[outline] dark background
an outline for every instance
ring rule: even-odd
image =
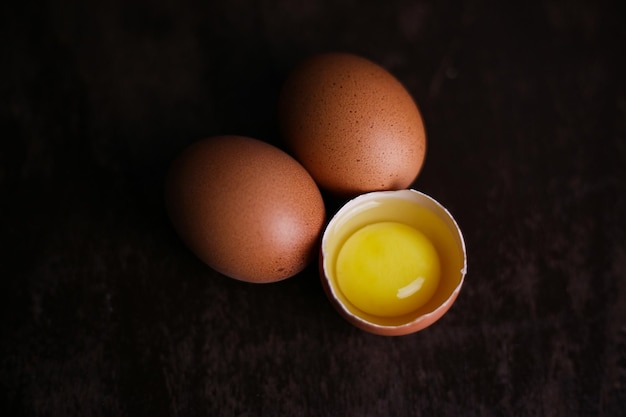
[[[432,1],[365,2],[357,1],[110,1],[5,2],[1,7],[0,106],[0,280],[1,284],[0,413],[5,416],[497,416],[626,416],[626,109],[624,50],[626,18],[617,1]],[[185,249],[170,226],[162,203],[162,181],[170,160],[186,145],[205,136],[226,133],[249,135],[280,145],[274,105],[287,71],[308,54],[330,50],[355,52],[378,62],[399,78],[421,106],[430,142],[425,165],[413,187],[435,197],[454,214],[466,237],[469,270],[462,293],[449,313],[427,330],[404,337],[381,337],[362,332],[341,319],[325,297],[313,266],[292,279],[269,285],[251,285],[231,280],[209,269]]]

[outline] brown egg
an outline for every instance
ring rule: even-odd
[[[237,136],[218,136],[196,142],[183,151],[173,163],[166,179],[166,204],[171,221],[183,241],[202,261],[223,274],[242,281],[261,283],[278,281],[296,275],[316,256],[321,232],[325,218],[325,209],[320,192],[310,175],[296,160],[276,147],[255,139]]]
[[[382,67],[362,57],[343,53],[329,53],[313,56],[294,69],[284,84],[279,101],[279,121],[284,138],[291,152],[307,169],[320,187],[341,195],[353,195],[376,190],[390,190],[406,188],[414,181],[423,164],[426,142],[423,122],[418,108],[409,93],[397,79]]]

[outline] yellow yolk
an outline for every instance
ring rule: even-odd
[[[357,308],[367,313],[381,317],[394,317],[409,313],[424,305],[432,296],[438,286],[440,277],[440,262],[436,249],[425,235],[413,227],[397,222],[383,222],[364,226],[349,237],[339,251],[336,264],[336,279],[341,292]]]

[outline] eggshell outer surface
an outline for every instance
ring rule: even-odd
[[[276,147],[255,139],[238,136],[218,136],[198,141],[186,148],[172,164],[166,180],[165,188],[167,209],[174,227],[187,246],[206,264],[229,277],[244,281],[258,283],[274,282],[296,275],[315,257],[325,217],[325,208],[319,189],[309,174],[295,159]]]
[[[395,77],[382,67],[362,57],[344,53],[327,53],[314,56],[304,61],[291,72],[282,89],[279,104],[279,119],[282,133],[291,153],[305,166],[320,187],[339,195],[352,196],[370,191],[403,189],[408,187],[416,178],[424,161],[426,142],[424,126],[418,107],[406,89]]]

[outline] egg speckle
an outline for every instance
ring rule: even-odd
[[[418,175],[424,160],[426,140],[423,122],[417,105],[402,84],[384,68],[362,57],[343,53],[328,53],[314,56],[306,60],[293,70],[284,84],[279,101],[279,121],[286,144],[292,153],[304,166],[321,187],[337,194],[354,195],[370,191],[400,189],[408,187]]]
[[[320,192],[310,175],[296,160],[281,150],[267,143],[252,138],[237,136],[219,136],[197,141],[184,150],[171,165],[166,182],[166,206],[174,227],[185,244],[206,264],[225,275],[247,282],[273,282],[293,276],[302,270],[316,256],[319,238],[325,217],[325,208]]]

